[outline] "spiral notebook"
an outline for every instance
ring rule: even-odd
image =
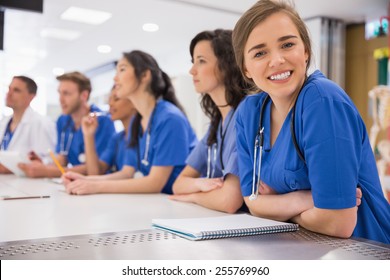
[[[243,236],[264,234],[294,231],[298,230],[298,224],[277,221],[256,217],[246,214],[236,214],[224,216],[203,218],[173,219],[152,219],[152,226],[157,229],[161,229],[191,240],[202,240]]]

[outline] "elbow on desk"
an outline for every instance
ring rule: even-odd
[[[355,226],[356,225],[349,225],[349,223],[346,223],[342,225],[337,225],[332,228],[330,228],[330,231],[325,234],[327,234],[331,236],[340,238],[344,238],[346,239],[351,237],[353,233]]]
[[[242,205],[242,200],[241,202],[235,201],[233,202],[229,203],[228,202],[225,206],[223,210],[225,212],[229,214],[233,214],[237,212],[240,208]]]

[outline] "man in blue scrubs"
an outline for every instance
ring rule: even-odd
[[[56,148],[57,158],[62,166],[72,167],[72,170],[82,173],[86,172],[86,165],[80,165],[85,162],[84,145],[83,136],[81,128],[81,121],[83,117],[87,116],[91,113],[102,112],[99,108],[94,105],[88,105],[88,101],[91,91],[91,84],[89,78],[79,72],[70,72],[57,77],[57,79],[60,83],[58,89],[60,97],[60,103],[63,114],[57,119],[57,143]],[[109,116],[103,115],[98,117],[99,124],[95,136],[95,143],[98,156],[100,156],[106,148],[108,141],[115,132],[114,126]],[[25,172],[28,177],[61,177],[61,172],[55,165],[45,165],[39,161],[35,161],[30,164],[21,164],[21,167]]]

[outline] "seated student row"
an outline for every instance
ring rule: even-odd
[[[234,68],[235,63],[221,69],[219,53],[211,36],[193,40],[190,49],[194,64],[191,71],[197,91],[205,93],[202,102],[212,121],[207,134],[188,158],[186,166],[175,183],[173,199],[193,202],[222,211],[233,212],[242,204],[242,197],[239,190],[241,179],[241,191],[252,214],[279,220],[292,220],[313,231],[340,237],[358,236],[389,243],[389,205],[385,200],[381,191],[374,159],[367,138],[364,125],[355,107],[340,88],[327,80],[317,71],[308,78],[306,73],[310,63],[311,51],[306,28],[297,14],[288,6],[270,1],[259,1],[238,23],[234,31],[235,55],[242,72],[249,82],[265,91],[248,97],[235,113],[242,89],[233,96],[238,100],[232,100],[229,92],[230,88],[220,81],[243,86],[239,80],[234,81],[226,79],[226,69]],[[120,172],[96,177],[83,177],[73,172],[63,176],[68,192],[78,194],[100,192],[151,192],[162,191],[170,193],[169,187],[184,166],[184,160],[195,145],[195,137],[184,115],[174,106],[164,100],[164,94],[157,89],[171,87],[169,80],[157,65],[153,58],[142,52],[136,51],[124,55],[119,62],[115,79],[118,97],[129,97],[138,112],[132,124],[129,162]],[[312,141],[318,136],[300,130],[297,147],[305,154],[304,163],[297,155],[296,147],[290,145],[291,135],[285,129],[295,109],[295,101],[301,109],[302,98],[313,98],[317,94],[308,83],[319,83],[326,87],[333,86],[337,95],[325,97],[340,101],[332,105],[347,104],[359,124],[355,127],[350,118],[339,116],[340,127],[348,127],[363,141],[356,143],[364,152],[363,160],[350,160],[353,155],[361,157],[361,153],[346,148],[345,160],[340,159],[338,153],[329,153],[326,162],[311,161],[312,150],[303,145]],[[336,160],[357,171],[347,176],[352,182],[347,182],[344,177],[315,173],[310,179],[302,180],[310,170],[320,170],[323,164],[338,166]],[[299,174],[289,174],[298,177],[283,183],[267,176],[275,172],[264,172],[272,166],[277,170],[285,164],[303,165],[305,169]],[[237,119],[237,147],[227,148],[229,141],[224,142],[230,121],[233,117]],[[281,144],[274,141],[287,135],[284,141],[288,147],[288,158],[298,158],[292,161],[286,160],[278,167],[266,158],[271,156],[280,161],[284,156],[278,156],[278,151],[283,151]],[[341,192],[330,188],[327,195],[318,190],[322,183],[317,179],[324,176],[340,182],[332,183],[340,188]],[[254,26],[245,26],[245,20],[252,15],[261,15]],[[229,155],[238,157],[239,171],[235,171],[237,160],[225,159],[225,148],[233,152]],[[167,111],[176,121],[173,126],[167,124],[170,120],[165,113],[160,115],[162,119],[157,119],[154,114]],[[280,24],[279,32],[269,33],[265,27],[269,24]],[[266,79],[261,78],[260,67],[264,61],[269,73]],[[254,147],[259,131],[266,147]],[[343,141],[335,134],[333,129],[327,137],[336,143]],[[198,73],[201,65],[212,72],[203,75]],[[264,122],[258,127],[259,121],[265,104]],[[301,119],[306,110],[300,109],[295,119]],[[328,118],[334,118],[328,109],[321,112]],[[199,177],[206,175],[213,177],[213,172],[217,177],[204,179]],[[128,179],[137,174],[145,175],[141,178]],[[203,88],[204,76],[210,84]],[[206,68],[207,62],[218,66]],[[262,102],[267,95],[270,99],[269,103]],[[160,139],[155,139],[157,132],[161,133]],[[332,204],[331,200],[339,200],[339,204]],[[341,193],[346,202],[341,204]],[[123,179],[110,182],[105,179]],[[165,146],[170,141],[176,144]],[[331,172],[338,170],[325,168]],[[250,200],[250,194],[256,199]],[[327,125],[334,123],[331,119]],[[281,23],[289,22],[288,26]],[[218,145],[224,148],[218,150]]]
[[[242,196],[240,192],[240,183],[246,204],[254,215],[280,220],[292,220],[314,231],[340,237],[358,236],[389,243],[389,206],[384,197],[378,183],[375,162],[369,157],[366,163],[371,169],[372,184],[368,184],[355,177],[358,182],[353,186],[352,207],[339,206],[328,210],[315,207],[316,200],[321,198],[311,197],[316,185],[310,187],[310,183],[300,186],[300,173],[293,183],[286,186],[293,188],[289,191],[275,191],[280,183],[272,183],[273,189],[263,180],[256,181],[261,172],[256,166],[262,158],[252,161],[253,153],[249,156],[247,151],[252,153],[260,118],[260,104],[251,100],[258,98],[263,99],[265,92],[247,97],[236,113],[236,108],[244,96],[243,89],[248,87],[236,69],[234,61],[230,61],[229,49],[233,51],[230,32],[225,30],[203,31],[193,39],[190,46],[190,51],[194,66],[189,70],[193,77],[196,90],[202,94],[201,104],[211,121],[208,132],[187,158],[187,165],[177,178],[173,186],[174,195],[171,199],[197,203],[209,208],[233,213],[237,211],[242,204]],[[80,176],[72,173],[64,176],[67,192],[100,192],[99,184],[95,185],[88,180],[79,180]],[[305,36],[299,34],[298,27],[292,30],[281,27],[276,42],[285,36],[286,32],[294,34],[293,42],[297,45],[303,44]],[[274,90],[278,92],[285,86],[281,80],[294,84],[296,80],[281,76],[274,84],[275,89],[270,88],[268,95],[277,103],[278,99],[272,95]],[[297,48],[294,52],[302,52],[303,66],[306,71],[299,72],[296,65],[295,69],[297,78],[305,76],[311,56],[305,56],[305,48]],[[317,224],[325,219],[321,216],[307,221],[302,216],[311,211],[324,212],[326,216],[324,226]],[[339,95],[351,106],[360,123],[364,127],[356,109],[341,88],[336,86]],[[253,69],[248,67],[247,72],[241,71],[249,78],[248,82],[259,88],[263,81],[251,79],[249,75],[254,74]],[[344,225],[334,230],[333,225],[338,223],[337,218],[326,212],[341,213]],[[319,79],[320,83],[328,84],[329,80],[319,77],[316,71],[308,78],[307,82]],[[293,49],[293,44],[289,41],[276,44],[278,50],[285,51],[286,47]],[[291,67],[289,54],[285,53],[286,61],[279,62],[282,67]],[[367,140],[361,146],[368,154],[372,153]],[[251,191],[261,195],[254,201],[249,200]],[[267,18],[273,19],[273,13],[258,23],[259,27],[267,23]],[[298,157],[295,148],[289,150],[289,157]],[[233,120],[240,131],[235,138],[235,126],[228,125]],[[336,192],[329,194],[327,199],[339,199]],[[248,37],[240,43],[247,45],[252,33],[247,31]],[[112,192],[115,188],[115,182],[103,191]],[[294,87],[295,99],[300,92],[302,87]],[[351,120],[340,118],[345,128]],[[357,163],[348,159],[345,164],[352,166]],[[282,5],[275,8],[290,11],[288,7]],[[348,158],[354,155],[354,151],[344,154]],[[350,209],[355,216],[342,213]],[[316,92],[304,89],[307,96]],[[271,153],[272,149],[266,149],[264,157]],[[240,49],[236,48],[236,57],[240,57]],[[290,116],[283,117],[283,122],[288,122]],[[291,135],[283,141],[291,143]],[[249,110],[244,106],[257,106]],[[128,61],[121,60],[128,68]],[[250,125],[247,129],[240,129],[245,125]],[[264,162],[265,167],[273,162]],[[350,183],[342,188],[351,188]],[[237,170],[237,156],[240,170]],[[268,131],[267,142],[271,139]],[[279,146],[274,146],[275,151],[279,150]],[[261,5],[253,8],[261,10]],[[309,155],[309,151],[304,150],[304,154]],[[284,159],[285,164],[290,164],[288,160]],[[298,158],[295,163],[302,164]],[[111,175],[100,176],[105,179]],[[336,156],[331,162],[338,161]],[[116,76],[116,83],[121,80]],[[254,173],[255,177],[246,175]],[[119,82],[119,90],[123,84]],[[118,73],[121,67],[118,63]],[[245,65],[252,65],[248,61]],[[141,154],[137,154],[139,161]],[[106,182],[100,186],[107,186]],[[345,226],[349,232],[345,233]],[[236,146],[235,139],[239,141]],[[258,190],[252,188],[256,185]],[[266,36],[264,40],[270,40]],[[306,47],[310,51],[310,45]]]

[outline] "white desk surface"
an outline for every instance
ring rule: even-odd
[[[195,242],[183,239],[151,228],[151,219],[156,218],[181,218],[221,216],[227,214],[207,209],[193,204],[171,201],[165,194],[147,194],[143,195],[121,194],[107,194],[76,196],[65,194],[63,186],[46,179],[34,179],[20,178],[13,175],[0,175],[0,196],[35,196],[50,195],[50,198],[11,200],[0,200],[0,259],[205,259],[390,259],[390,247],[385,244],[373,244],[369,242],[350,239],[338,239],[317,234],[301,229],[296,232],[221,239]]]
[[[100,194],[80,196],[68,195],[62,185],[54,183],[48,179],[32,179],[17,177],[13,175],[0,175],[0,196],[50,195],[50,198],[38,199],[6,200],[0,200],[0,242],[85,234],[90,234],[150,229],[152,218],[181,218],[215,216],[221,216],[226,214],[217,211],[213,211],[193,204],[178,202],[169,200],[167,195],[161,194]]]

